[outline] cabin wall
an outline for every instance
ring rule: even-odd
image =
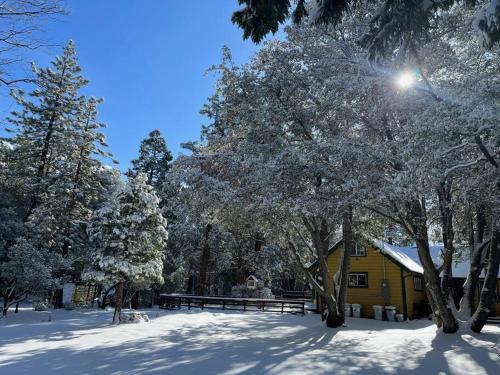
[[[350,273],[365,272],[368,274],[368,287],[348,287],[347,294],[347,302],[362,304],[361,313],[362,317],[373,318],[373,305],[388,305],[395,306],[398,313],[404,313],[401,274],[401,267],[372,247],[367,246],[366,256],[355,257],[351,256]],[[329,270],[332,275],[337,271],[341,253],[341,245],[335,251],[331,253],[328,259],[328,266]],[[384,278],[388,281],[389,287],[389,302],[385,303],[382,291],[382,282]],[[412,297],[413,293],[407,294],[408,316],[411,318],[410,310],[413,304]],[[413,290],[413,282],[412,277],[407,277],[406,282],[407,286],[406,291]]]
[[[415,284],[415,277],[418,277],[422,279],[422,286],[424,286],[423,281],[423,275],[416,275],[413,273],[404,271],[404,275],[407,299],[408,316],[413,319],[415,311],[414,310],[415,304],[422,304],[427,302],[427,298],[425,290],[417,290]]]

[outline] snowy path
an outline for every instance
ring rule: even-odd
[[[350,319],[348,327],[340,330],[326,329],[317,315],[300,316],[273,314],[206,311],[167,311],[151,312],[152,322],[132,325],[110,326],[111,312],[99,311],[70,311],[59,310],[52,312],[52,322],[39,322],[47,319],[48,314],[23,311],[0,321],[0,371],[1,375],[14,374],[265,374],[475,374],[500,374],[500,357],[492,347],[500,338],[500,328],[488,326],[481,335],[435,335],[435,328],[427,321],[416,321],[408,323],[392,323],[361,319]]]

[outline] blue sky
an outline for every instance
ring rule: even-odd
[[[45,66],[70,38],[75,41],[84,76],[92,82],[84,93],[106,99],[100,110],[100,120],[108,125],[106,132],[111,151],[120,162],[120,169],[126,170],[131,160],[136,157],[139,143],[151,130],[158,128],[166,138],[169,146],[175,157],[181,151],[180,142],[199,139],[200,126],[208,121],[198,113],[206,99],[213,91],[215,79],[213,74],[204,77],[205,69],[220,61],[222,45],[229,45],[236,63],[243,63],[259,48],[250,41],[243,41],[241,31],[230,20],[231,13],[238,8],[236,0],[147,0],[142,1],[122,0],[67,0],[65,5],[70,15],[45,23],[44,38],[56,46],[36,51],[33,57],[39,65]],[[7,96],[1,95],[0,114],[3,118],[11,106]]]

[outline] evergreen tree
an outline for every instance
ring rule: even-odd
[[[15,136],[9,141],[16,150],[10,162],[10,168],[15,168],[14,181],[28,200],[25,210],[25,220],[29,217],[35,208],[40,204],[43,193],[47,191],[52,183],[62,177],[60,168],[68,162],[69,157],[76,149],[77,116],[84,106],[84,98],[77,91],[88,83],[81,74],[81,69],[77,62],[76,51],[71,40],[64,49],[63,55],[56,57],[49,68],[38,68],[33,63],[33,71],[36,76],[36,87],[29,95],[29,100],[21,89],[13,91],[13,96],[20,108],[20,111],[14,111],[8,120],[14,128]]]
[[[148,183],[158,189],[163,182],[166,174],[170,168],[170,163],[172,160],[172,153],[168,150],[166,142],[159,130],[154,130],[149,133],[148,137],[141,142],[138,159],[132,160],[132,169],[127,173],[131,176],[135,176],[139,173],[143,173],[146,174]]]
[[[311,15],[313,23],[331,24],[336,25],[342,22],[345,15],[350,11],[365,4],[375,3],[379,8],[372,19],[369,32],[363,40],[363,44],[369,49],[371,58],[375,58],[381,53],[391,53],[398,48],[407,49],[418,39],[426,38],[432,20],[442,11],[448,9],[459,2],[468,7],[475,6],[479,3],[484,3],[482,8],[478,8],[474,22],[475,28],[483,45],[487,48],[491,48],[500,41],[500,0],[483,1],[471,0],[462,1],[456,0],[444,0],[434,1],[418,0],[414,1],[400,0],[363,1],[351,0],[298,0],[293,2],[289,0],[238,0],[239,4],[245,6],[232,14],[232,21],[242,28],[244,38],[250,38],[258,44],[270,32],[275,33],[282,24],[291,16],[294,23],[300,23],[305,16]]]
[[[163,257],[163,251],[168,235],[166,228],[166,222],[158,208],[159,200],[151,186],[147,184],[147,177],[140,172],[135,178],[130,179],[124,188],[113,194],[103,207],[95,212],[89,225],[88,231],[94,250],[93,257],[93,268],[88,270],[88,276],[101,281],[110,281],[117,284],[117,298],[113,323],[118,324],[121,320],[121,310],[123,299],[123,291],[125,282],[143,285],[162,281]]]
[[[57,57],[49,68],[32,68],[37,76],[36,87],[27,98],[21,90],[12,92],[21,109],[14,112],[9,120],[13,128],[14,135],[2,144],[0,183],[2,191],[8,199],[4,200],[5,209],[17,214],[10,219],[13,225],[19,222],[23,228],[15,237],[9,236],[2,251],[2,274],[1,281],[11,295],[23,295],[22,285],[56,285],[56,275],[63,276],[74,274],[75,266],[80,272],[82,260],[88,250],[86,227],[94,206],[103,199],[106,192],[117,181],[112,170],[103,166],[100,157],[112,158],[104,149],[107,145],[101,129],[105,126],[97,121],[97,106],[101,100],[81,96],[78,90],[88,82],[82,77],[73,43],[69,41],[61,57]],[[35,250],[46,262],[39,262],[54,279],[52,284],[44,281],[46,272],[38,272],[41,278],[38,283],[33,283],[16,271],[16,258]],[[12,282],[11,274],[17,274],[15,283]]]

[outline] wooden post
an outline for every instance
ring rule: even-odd
[[[201,308],[203,311],[204,307],[204,301],[202,298],[201,303]]]
[[[244,311],[246,311],[246,300],[243,301],[244,307]]]
[[[281,312],[283,315],[284,311],[284,304],[282,301],[281,306],[282,304],[281,308]]]
[[[302,306],[302,314],[305,315],[305,304],[303,301]]]
[[[223,299],[222,303],[222,307],[224,311],[225,309],[225,302]]]
[[[190,310],[191,306],[191,298],[189,297],[187,298],[188,304],[188,310]]]

